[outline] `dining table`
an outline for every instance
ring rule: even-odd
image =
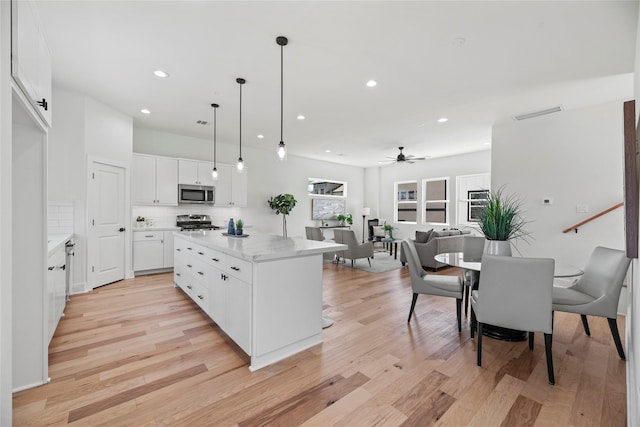
[[[479,284],[479,277],[482,265],[481,259],[465,257],[463,252],[451,252],[434,255],[434,259],[439,262],[449,265],[472,271],[478,274],[478,280],[475,280],[476,286],[472,289],[477,289],[477,284]],[[492,325],[483,325],[483,335],[493,338],[505,341],[525,341],[529,334],[525,331],[516,330]],[[572,265],[556,261],[554,265],[554,278],[566,278],[577,277],[585,273],[583,270]]]

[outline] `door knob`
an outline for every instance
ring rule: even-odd
[[[117,231],[122,232],[126,231],[125,230],[125,229],[126,228],[122,227]]]

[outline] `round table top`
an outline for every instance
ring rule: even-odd
[[[481,271],[481,261],[476,259],[469,259],[465,260],[462,252],[453,252],[449,253],[443,253],[435,255],[435,260],[442,263],[470,270]],[[568,264],[566,264],[555,262],[554,278],[571,277],[579,276],[584,274],[583,270]]]

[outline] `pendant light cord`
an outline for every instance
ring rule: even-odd
[[[239,157],[242,158],[242,106],[242,83],[240,83],[240,100],[239,107],[240,105],[239,118]]]
[[[284,45],[280,45],[281,49],[281,121],[281,127],[281,142],[283,142],[283,49]]]
[[[216,167],[216,133],[217,125],[216,114],[217,106],[215,106],[214,109],[214,131],[213,135],[214,143],[214,153],[213,151],[214,157],[214,170]]]

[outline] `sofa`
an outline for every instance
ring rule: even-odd
[[[413,241],[421,263],[422,267],[436,270],[447,265],[434,260],[434,256],[441,253],[454,252],[463,252],[463,243],[465,236],[472,234],[469,230],[447,229],[442,230],[416,231],[416,237]],[[402,251],[400,259],[403,266],[406,264],[406,256]]]

